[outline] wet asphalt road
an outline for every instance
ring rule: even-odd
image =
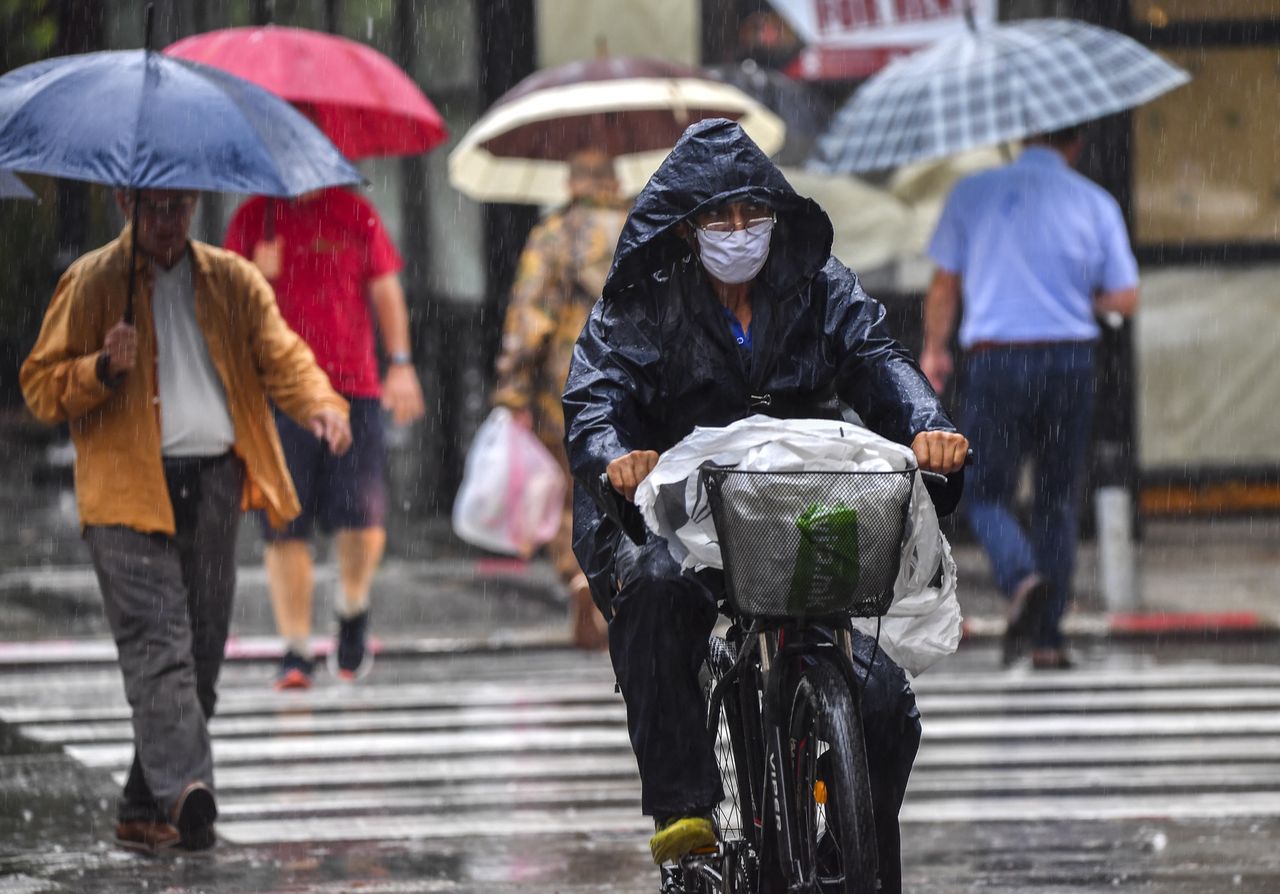
[[[500,892],[657,891],[618,699],[604,657],[548,652],[385,660],[366,684],[352,690],[325,683],[305,695],[270,693],[268,664],[238,661],[227,668],[221,714],[215,725],[225,841],[210,857],[145,858],[119,851],[108,843],[117,775],[129,759],[127,715],[111,665],[0,670],[0,712],[8,738],[0,758],[0,892]],[[918,682],[927,731],[903,815],[907,890],[943,894],[982,891],[1095,892],[1126,890],[1199,894],[1280,891],[1280,677],[1280,650],[1272,643],[1094,647],[1072,674],[992,673],[989,651],[969,648]]]

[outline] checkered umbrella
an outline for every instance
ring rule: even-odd
[[[1070,19],[1026,20],[960,33],[898,60],[867,81],[841,109],[819,142],[812,165],[820,170],[849,173],[882,169],[1054,131],[1142,104],[1189,81],[1189,75],[1123,34]]]

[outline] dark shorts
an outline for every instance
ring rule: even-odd
[[[262,516],[262,530],[266,541],[310,538],[317,525],[325,532],[383,526],[386,503],[385,469],[386,457],[380,401],[376,398],[348,398],[353,441],[349,450],[343,456],[333,456],[322,441],[287,417],[277,408],[274,413],[288,468],[302,507],[302,513],[282,530],[273,529]]]

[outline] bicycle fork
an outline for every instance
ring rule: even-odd
[[[766,751],[766,769],[769,776],[765,789],[772,802],[775,839],[778,849],[778,862],[784,876],[792,887],[801,880],[802,871],[798,860],[794,825],[790,820],[794,816],[791,798],[793,775],[791,755],[783,728],[784,712],[776,697],[781,687],[771,685],[773,673],[782,673],[782,668],[773,668],[777,647],[776,632],[766,631],[759,634],[760,664],[763,691],[765,695],[764,714],[768,731]]]

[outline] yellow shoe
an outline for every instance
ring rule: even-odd
[[[704,817],[679,817],[670,820],[661,825],[650,841],[651,851],[655,864],[678,861],[696,849],[714,847],[717,841],[715,832],[711,821]]]

